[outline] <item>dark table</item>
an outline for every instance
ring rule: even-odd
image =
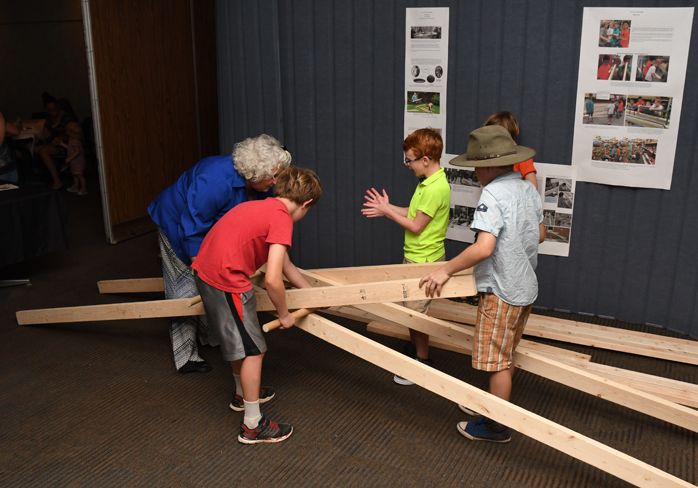
[[[0,191],[0,267],[19,262],[47,253],[68,249],[68,241],[65,228],[68,212],[68,207],[65,201],[58,191],[40,187],[23,185],[18,189]]]

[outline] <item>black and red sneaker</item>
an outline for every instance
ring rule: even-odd
[[[259,423],[255,429],[249,429],[243,424],[241,424],[240,433],[238,437],[238,441],[244,444],[271,443],[280,442],[288,438],[293,433],[293,427],[289,424],[282,424],[270,421],[263,413]]]
[[[269,401],[274,398],[275,394],[274,388],[266,386],[262,386],[260,390],[259,399],[260,404],[265,403]],[[229,405],[230,409],[235,411],[240,412],[244,411],[244,401],[242,397],[234,393],[230,404]]]

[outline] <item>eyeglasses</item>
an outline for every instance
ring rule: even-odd
[[[410,166],[408,165],[413,162],[421,159],[425,157],[430,160],[432,160],[432,158],[428,156],[424,156],[417,158],[410,160],[409,160],[406,158],[405,157],[404,163],[406,166]]]

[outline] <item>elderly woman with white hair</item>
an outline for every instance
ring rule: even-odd
[[[261,135],[236,144],[232,156],[215,156],[203,159],[186,172],[172,185],[159,194],[148,208],[148,213],[159,228],[159,241],[162,258],[166,299],[192,298],[199,294],[190,268],[208,231],[225,213],[240,203],[273,196],[273,186],[279,173],[291,164],[291,155],[276,139],[268,135]],[[197,335],[203,345],[218,346],[218,339],[211,336],[205,316],[171,318],[171,338],[176,369],[183,374],[194,372],[203,373],[210,371],[211,367],[197,352]]]

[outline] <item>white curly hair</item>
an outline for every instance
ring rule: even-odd
[[[236,171],[247,180],[256,181],[272,177],[280,164],[284,170],[290,165],[292,159],[291,155],[280,142],[273,137],[265,134],[263,134],[255,138],[248,138],[241,142],[235,144],[234,149],[232,154]]]

